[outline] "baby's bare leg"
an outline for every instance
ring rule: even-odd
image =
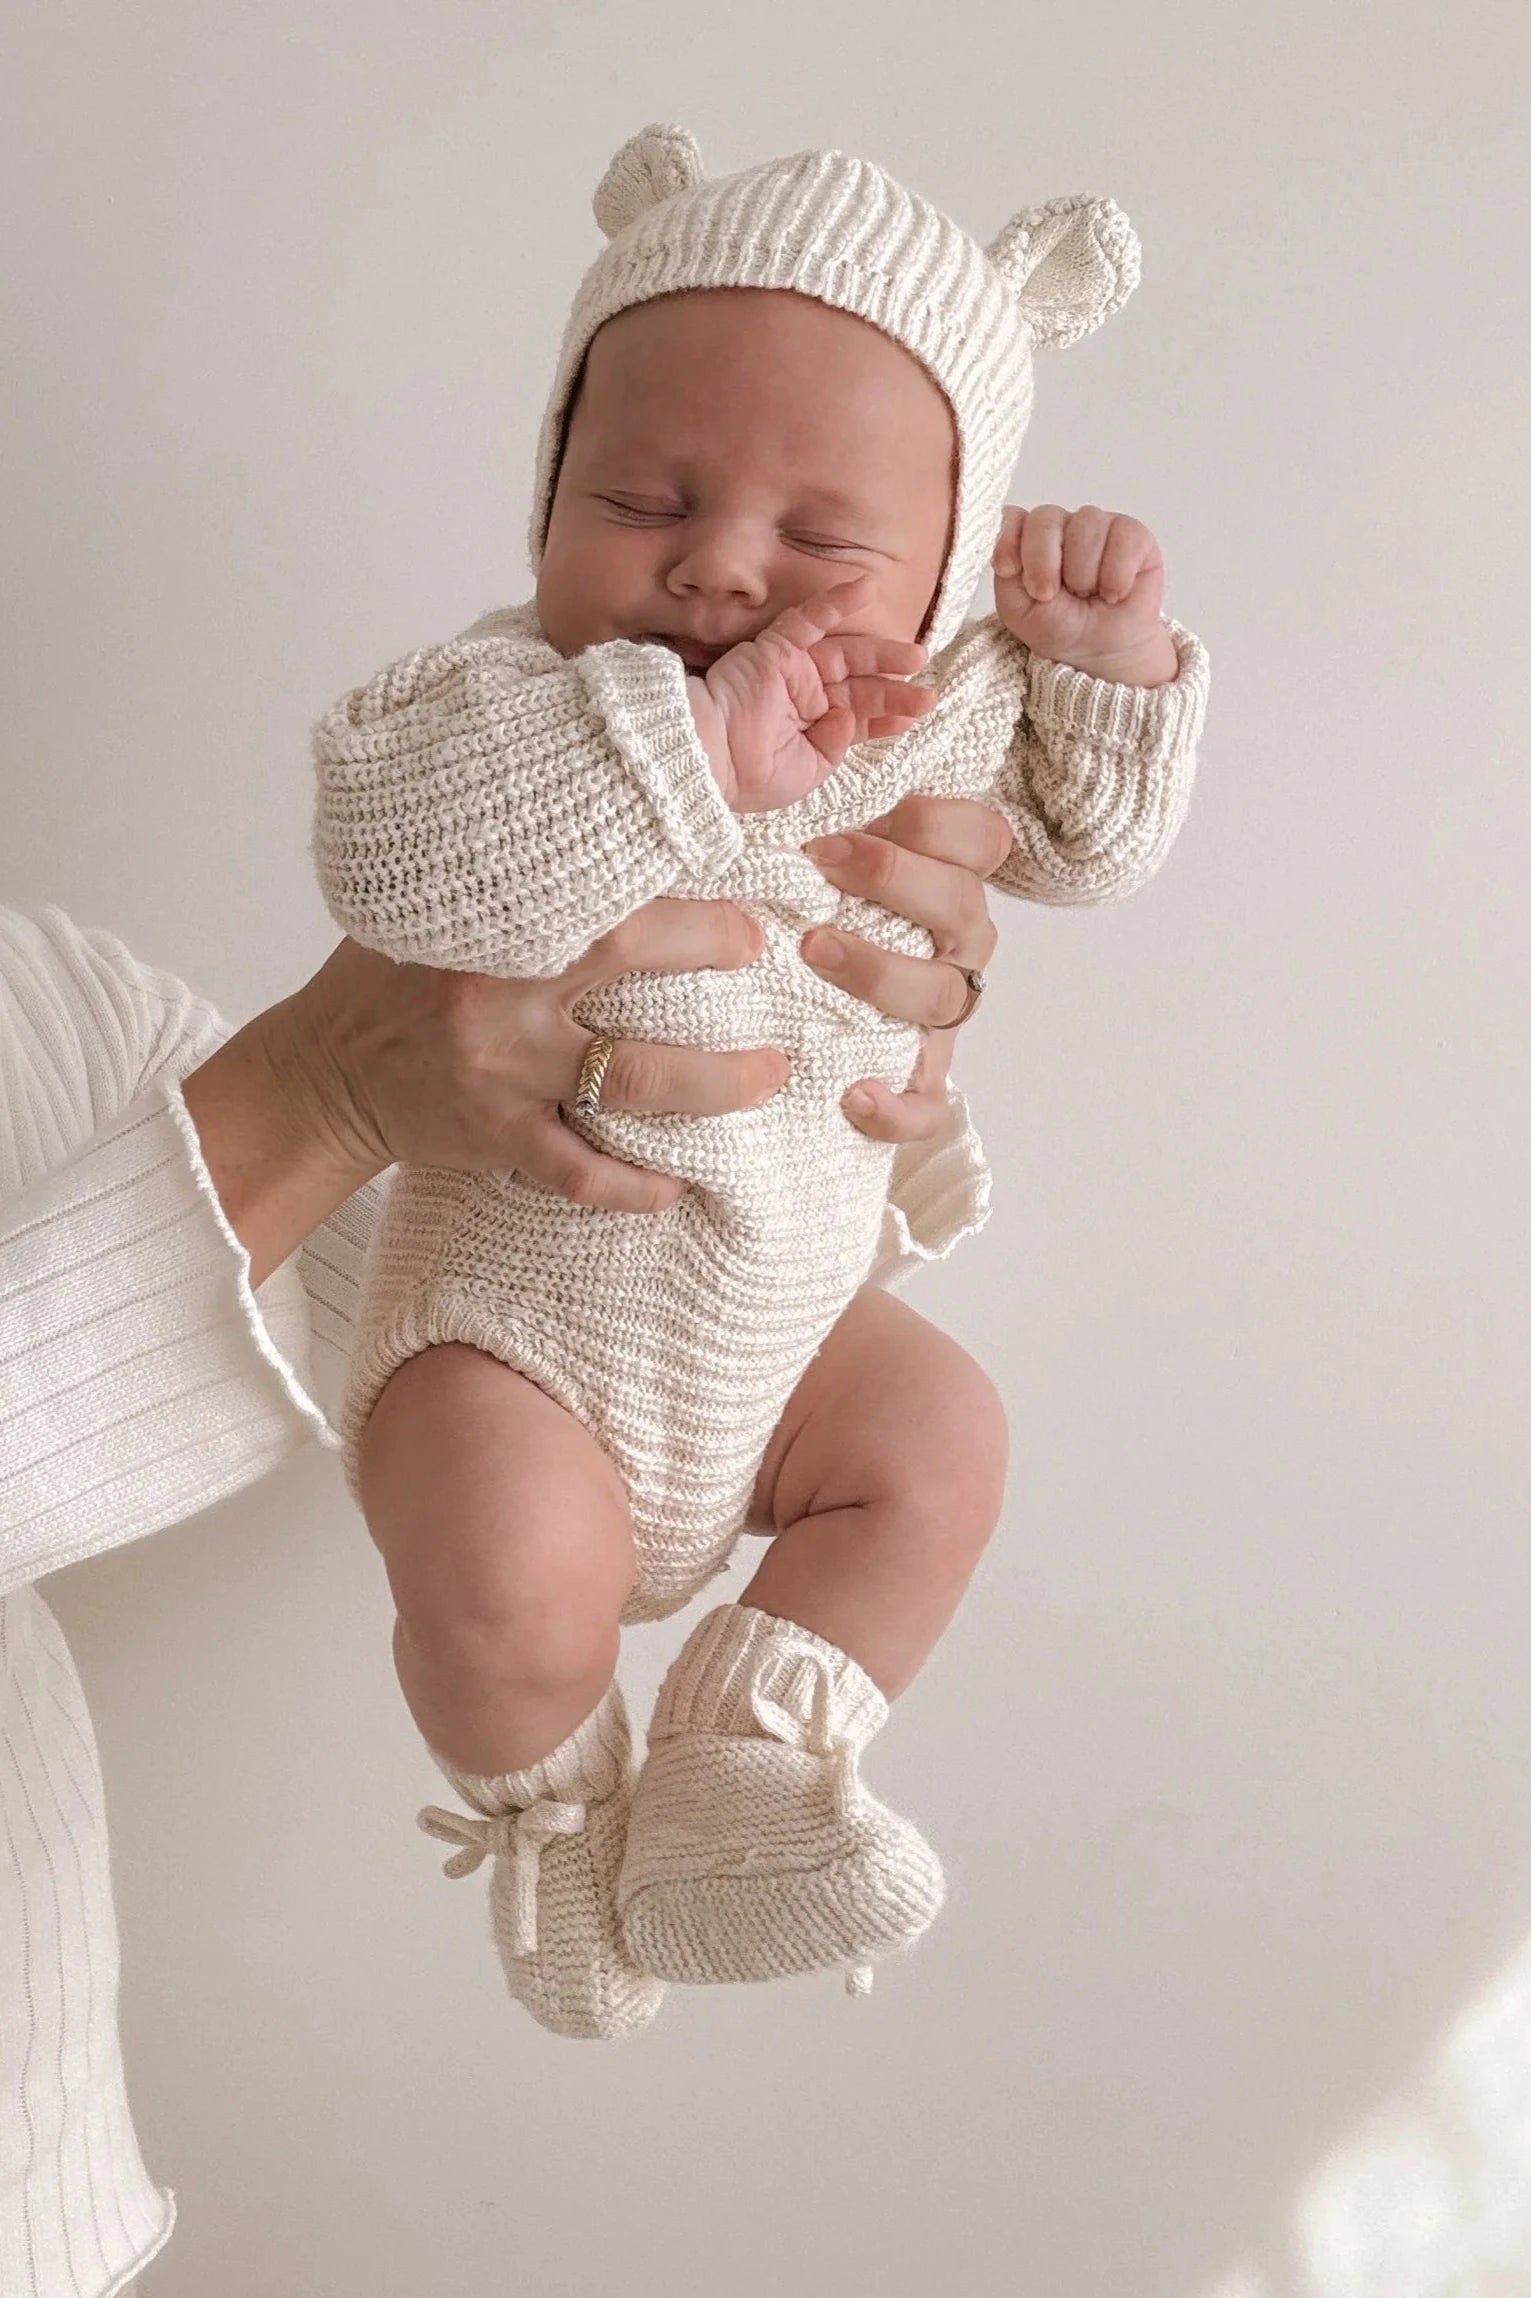
[[[635,1570],[626,1492],[611,1461],[581,1424],[528,1380],[473,1347],[443,1345],[411,1358],[390,1379],[368,1421],[359,1454],[359,1488],[368,1527],[385,1561],[398,1615],[394,1647],[399,1679],[412,1714],[430,1748],[464,1771],[488,1777],[527,1770],[560,1745],[596,1708],[614,1675],[621,1613]]]
[[[854,1658],[889,1699],[907,1688],[953,1614],[998,1518],[1006,1472],[1007,1438],[1003,1409],[987,1377],[957,1344],[888,1294],[866,1287],[848,1308],[794,1392],[763,1463],[755,1495],[753,1529],[775,1530],[772,1546],[741,1601],[807,1628]]]

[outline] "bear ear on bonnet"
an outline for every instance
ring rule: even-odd
[[[1005,226],[986,252],[1018,298],[1036,344],[1046,348],[1065,348],[1096,328],[1124,304],[1140,281],[1140,243],[1126,215],[1109,199],[1077,195],[1023,211]]]
[[[687,130],[673,125],[657,124],[648,126],[626,142],[611,161],[592,199],[595,220],[608,239],[615,237],[650,208],[680,192],[703,183],[706,173],[698,143]]]

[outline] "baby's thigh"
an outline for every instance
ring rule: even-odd
[[[385,1386],[363,1432],[358,1459],[359,1494],[370,1533],[383,1556],[399,1611],[422,1629],[449,1619],[556,1619],[563,1610],[619,1612],[633,1577],[631,1525],[625,1489],[610,1459],[582,1423],[528,1379],[475,1348],[450,1344],[429,1349],[402,1364]]]
[[[991,1523],[999,1510],[1008,1461],[1008,1435],[1002,1403],[987,1374],[961,1346],[887,1292],[868,1286],[852,1300],[794,1391],[768,1446],[754,1492],[750,1529],[770,1534],[807,1516],[845,1507],[888,1503],[928,1520],[946,1513]]]

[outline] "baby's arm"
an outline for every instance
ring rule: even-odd
[[[314,853],[327,905],[343,931],[396,960],[510,976],[555,976],[635,909],[679,886],[720,873],[740,850],[741,834],[697,733],[682,662],[661,648],[614,640],[566,661],[542,637],[528,609],[487,617],[459,638],[406,656],[336,703],[314,730],[317,783]]]
[[[1088,507],[1071,514],[1048,505],[1032,513],[1008,510],[995,556],[997,619],[1025,656],[1025,706],[1006,754],[995,792],[1015,832],[1015,846],[993,882],[1010,891],[1052,904],[1087,903],[1120,898],[1154,875],[1178,832],[1188,805],[1206,702],[1209,669],[1206,651],[1192,633],[1162,615],[1163,561],[1153,537],[1139,522]]]
[[[1174,680],[1153,688],[1104,681],[1069,665],[1030,657],[1025,714],[1015,731],[993,794],[1016,834],[1011,853],[992,881],[1004,890],[1051,905],[1084,904],[1120,899],[1144,884],[1158,870],[1181,826],[1189,803],[1206,697],[1208,666],[1205,650],[1191,632],[1173,621],[1164,625],[1179,665]]]
[[[318,776],[315,855],[330,913],[351,936],[395,959],[510,976],[555,976],[636,908],[665,893],[696,890],[724,869],[742,847],[736,814],[779,807],[817,786],[855,740],[905,727],[929,708],[930,693],[905,681],[925,660],[924,648],[842,631],[866,589],[858,577],[791,608],[696,677],[666,648],[613,640],[565,661],[542,637],[528,609],[488,617],[458,640],[408,656],[339,702],[314,729]]]

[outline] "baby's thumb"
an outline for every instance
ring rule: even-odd
[[[1022,538],[1026,515],[1024,509],[1012,505],[1006,506],[992,557],[993,573],[1001,580],[1015,579],[1020,575],[1022,560]]]

